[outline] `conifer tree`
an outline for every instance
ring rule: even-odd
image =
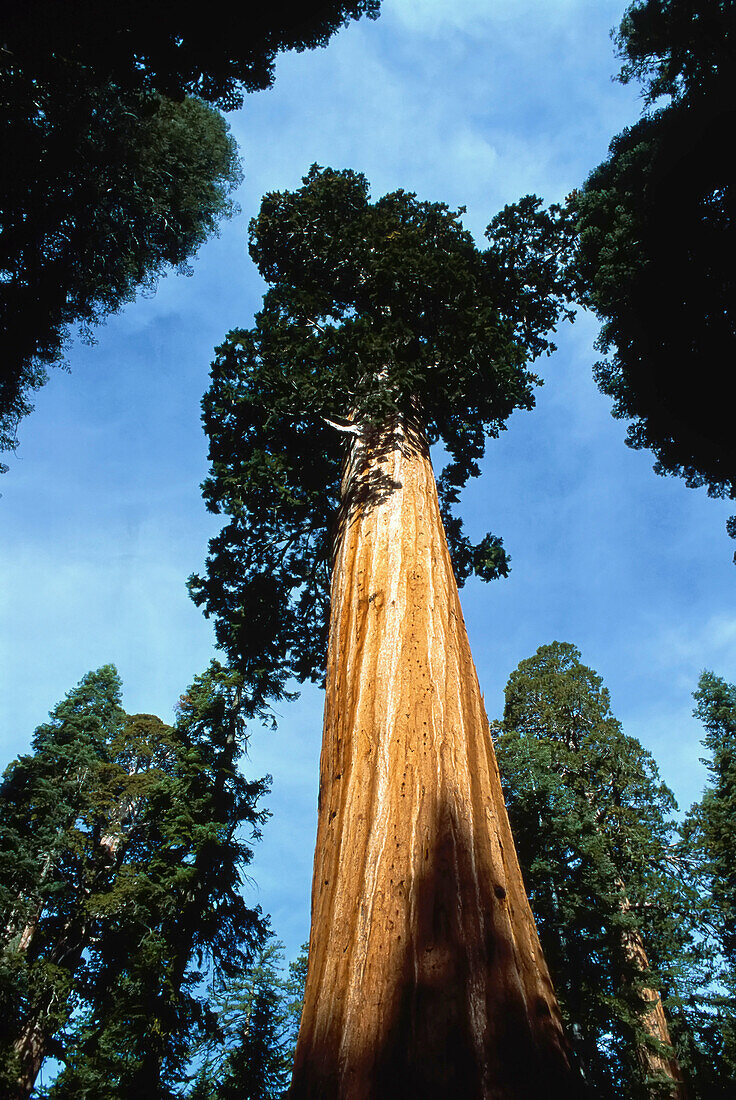
[[[684,854],[692,873],[692,922],[698,932],[690,960],[689,981],[682,994],[683,1032],[695,1096],[704,1100],[726,1100],[732,1093],[736,1070],[736,863],[732,841],[736,824],[736,686],[708,671],[702,673],[695,695],[695,714],[703,723],[706,733],[703,742],[710,779],[700,802],[691,807],[682,828]]]
[[[121,1099],[136,1093],[158,1100],[173,1095],[185,1075],[193,1042],[206,1025],[206,1006],[198,987],[204,961],[216,973],[234,973],[247,962],[263,935],[261,916],[246,906],[240,890],[241,872],[252,856],[242,828],[257,832],[264,813],[255,809],[266,783],[249,783],[236,771],[244,733],[240,679],[215,663],[190,689],[181,702],[174,729],[151,715],[127,716],[120,705],[120,682],[112,665],[88,675],[36,733],[33,756],[22,757],[9,768],[0,795],[0,855],[6,886],[2,899],[7,933],[2,952],[5,1035],[2,1070],[9,1095],[28,1096],[44,1056],[52,1054],[64,1064],[49,1093],[56,1098],[97,1095]]]
[[[216,1024],[209,1038],[194,1057],[201,1064],[189,1100],[278,1100],[285,1095],[290,1079],[303,998],[307,956],[305,946],[297,959],[289,964],[287,975],[283,975],[283,946],[277,941],[269,940],[254,961],[245,971],[226,981],[213,994],[208,1006],[216,1018]]]
[[[119,736],[125,718],[120,699],[120,682],[114,667],[106,666],[88,675],[51,713],[49,723],[39,726],[33,738],[33,755],[22,756],[8,767],[0,792],[0,868],[3,940],[2,965],[2,1083],[8,1095],[28,1096],[53,1036],[68,1019],[73,978],[90,938],[90,915],[86,903],[91,894],[107,885],[115,856],[104,842],[114,802],[103,776],[109,743]]]
[[[530,196],[502,212],[488,228],[489,247],[481,252],[449,208],[400,191],[371,202],[363,175],[313,167],[297,192],[267,194],[251,227],[251,254],[270,286],[252,329],[232,332],[219,350],[204,408],[213,464],[204,495],[211,511],[229,513],[231,520],[211,543],[207,574],[190,582],[193,596],[214,619],[218,640],[259,701],[284,693],[289,677],[322,679],[328,630],[327,689],[308,975],[291,1097],[531,1097],[574,1088],[556,1006],[516,863],[456,587],[473,571],[488,579],[508,570],[501,541],[490,535],[473,546],[450,509],[512,410],[533,405],[531,359],[553,348],[546,335],[566,308],[560,260],[569,240],[564,213]],[[429,460],[429,446],[441,439],[451,458],[436,488]]]
[[[681,920],[687,908],[671,860],[673,795],[660,780],[654,761],[636,740],[624,734],[611,712],[609,695],[598,674],[583,664],[576,646],[553,641],[519,664],[508,680],[503,721],[498,726],[496,748],[511,822],[537,927],[581,1068],[595,1097],[683,1097],[680,1069],[675,1059],[659,991],[672,984],[683,947]]]
[[[137,0],[111,5],[77,0],[71,5],[52,0],[29,0],[5,5],[0,30],[0,121],[5,163],[0,188],[0,452],[16,448],[19,420],[32,410],[32,394],[46,382],[48,367],[62,362],[71,328],[91,339],[93,326],[155,283],[170,266],[180,271],[233,208],[228,195],[241,179],[235,144],[217,107],[230,111],[242,105],[244,93],[272,85],[277,53],[324,46],[339,28],[362,16],[377,18],[380,0],[324,0],[297,8],[279,3],[265,6],[218,4],[203,19],[200,10],[164,0],[154,5]]]
[[[308,964],[308,943],[304,943],[296,959],[290,961],[286,980],[284,984],[284,1001],[286,1021],[285,1055],[290,1079],[293,1066],[298,1035],[303,1008],[304,996]]]

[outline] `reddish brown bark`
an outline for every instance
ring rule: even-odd
[[[16,1085],[15,1100],[28,1100],[34,1089],[35,1083],[46,1055],[48,1043],[48,1036],[36,1017],[26,1024],[19,1038],[13,1046],[18,1059],[19,1071]]]
[[[334,569],[308,977],[291,1093],[292,1100],[387,1100],[392,1099],[533,1100],[577,1093],[577,1079],[570,1069],[556,1001],[528,905],[510,831],[488,727],[439,512],[436,488],[426,447],[418,435],[400,429],[369,445],[356,440],[343,486],[343,515]]]
[[[687,1096],[679,1063],[673,1053],[668,1057],[644,1043],[639,1043],[637,1049],[638,1058],[646,1076],[654,1082],[671,1083],[667,1096],[668,1100],[685,1100]],[[659,992],[650,988],[645,988],[640,991],[646,1006],[641,1018],[642,1027],[648,1036],[672,1050],[672,1044],[666,1017]],[[626,956],[642,974],[650,969],[641,932],[633,928],[623,936],[623,945]],[[651,1096],[661,1098],[663,1094],[661,1088],[654,1084]],[[629,909],[626,901],[623,909]]]

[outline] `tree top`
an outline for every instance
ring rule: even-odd
[[[234,521],[212,542],[207,580],[192,579],[193,597],[217,618],[217,637],[239,668],[258,666],[266,683],[265,664],[311,677],[323,664],[331,531],[338,504],[344,441],[400,416],[419,423],[429,445],[441,441],[451,458],[438,483],[445,524],[459,584],[473,571],[486,579],[507,572],[507,559],[494,535],[473,547],[450,510],[468,477],[478,475],[487,437],[496,437],[515,408],[533,407],[533,386],[541,380],[529,368],[534,357],[554,350],[548,335],[561,316],[570,316],[563,263],[572,239],[568,212],[530,195],[501,211],[487,228],[488,247],[480,250],[460,220],[463,212],[399,189],[372,202],[365,175],[314,166],[296,191],[268,193],[250,227],[250,253],[270,287],[252,329],[231,331],[212,365],[212,387],[202,403],[213,468],[203,488],[209,510],[229,513]],[[290,608],[289,626],[281,617]]]

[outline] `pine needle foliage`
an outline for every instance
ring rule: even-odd
[[[139,291],[151,292],[162,275],[172,268],[187,273],[187,262],[234,208],[229,195],[242,177],[235,144],[223,117],[210,106],[191,97],[179,103],[160,95],[125,92],[112,85],[90,82],[86,73],[64,64],[46,84],[21,70],[12,60],[0,68],[0,101],[4,109],[4,146],[12,152],[12,171],[4,171],[0,184],[0,346],[3,362],[0,378],[0,451],[15,448],[19,420],[32,409],[31,394],[46,382],[49,367],[62,363],[71,332],[76,328],[84,340],[92,340],[94,327],[134,298]]]
[[[289,964],[287,975],[283,974],[283,945],[271,938],[245,973],[227,981],[214,992],[210,1005],[217,1021],[212,1037],[195,1056],[202,1063],[188,1100],[277,1100],[286,1095],[290,1080],[303,999],[307,957],[305,944],[298,958]]]
[[[272,85],[277,53],[324,46],[339,28],[364,15],[377,18],[380,0],[325,0],[300,8],[280,2],[265,6],[220,4],[203,19],[200,10],[167,0],[153,5],[139,0],[110,4],[79,0],[71,4],[48,0],[4,5],[0,44],[0,101],[5,162],[0,191],[0,451],[15,451],[19,421],[33,409],[32,396],[47,380],[49,367],[61,364],[74,330],[90,341],[96,325],[155,284],[168,270],[188,271],[187,262],[233,208],[229,195],[242,178],[235,144],[219,111],[241,107],[244,93]]]
[[[700,801],[692,806],[682,826],[682,852],[691,870],[694,901],[690,918],[699,932],[691,956],[687,983],[682,994],[683,1037],[692,1074],[694,1095],[705,1100],[727,1100],[732,1094],[736,1071],[736,862],[733,840],[736,823],[736,686],[707,670],[702,673],[694,696],[696,703],[695,716],[701,720],[706,731],[703,743],[710,780]]]

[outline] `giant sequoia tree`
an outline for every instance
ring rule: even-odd
[[[706,486],[710,495],[736,498],[736,452],[728,399],[736,349],[735,283],[732,259],[736,242],[736,193],[727,140],[736,122],[734,87],[736,8],[730,0],[637,0],[628,8],[617,41],[625,62],[622,79],[642,78],[650,107],[668,95],[672,102],[652,111],[612,140],[608,158],[591,175],[577,199],[580,234],[579,268],[587,301],[604,321],[599,344],[608,357],[596,367],[597,383],[614,400],[613,415],[632,421],[626,440],[634,448],[650,448],[656,456],[655,471],[683,476],[689,486]],[[735,516],[727,527],[736,536]]]
[[[531,197],[502,212],[488,228],[489,247],[482,252],[449,208],[400,191],[371,202],[363,175],[312,168],[298,192],[268,194],[251,228],[251,253],[270,286],[252,330],[232,332],[219,350],[204,407],[213,469],[204,489],[208,506],[232,518],[212,543],[206,577],[192,579],[193,596],[215,620],[218,639],[261,699],[284,691],[288,676],[322,678],[328,629],[327,688],[308,977],[291,1097],[539,1097],[574,1088],[557,1007],[523,889],[442,523],[443,514],[457,577],[502,575],[508,566],[499,539],[489,536],[473,546],[450,510],[468,476],[477,475],[487,436],[496,436],[513,410],[533,405],[531,359],[552,347],[546,336],[565,308],[559,261],[567,240],[565,218]],[[450,457],[435,489],[429,446],[440,439]]]

